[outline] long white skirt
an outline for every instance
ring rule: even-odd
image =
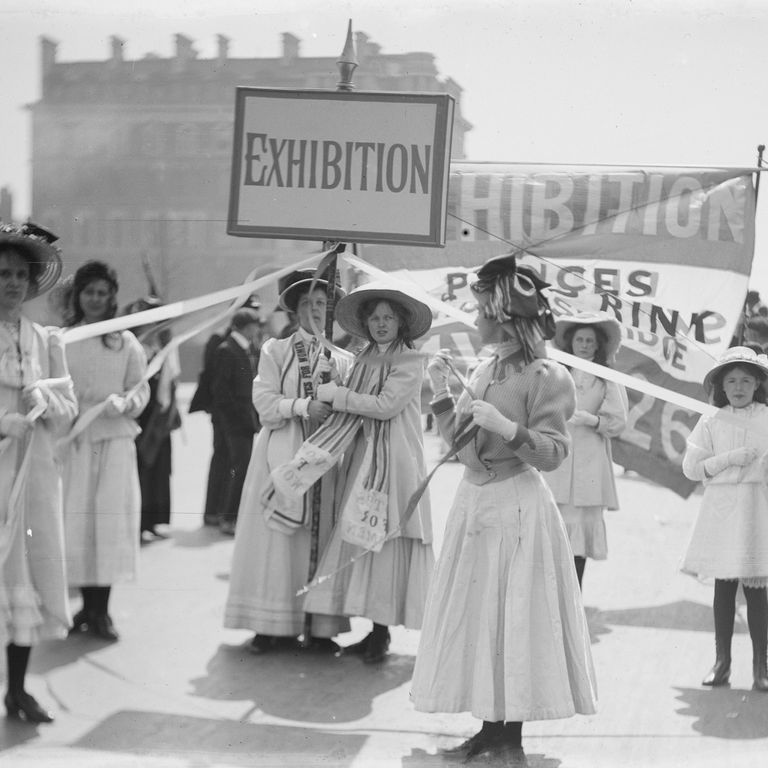
[[[385,543],[380,552],[361,555],[363,549],[343,541],[337,525],[317,570],[317,578],[329,574],[335,574],[311,590],[305,601],[305,609],[311,613],[365,617],[376,623],[389,626],[403,625],[410,629],[421,629],[428,588],[434,568],[434,557],[432,546],[417,539],[400,537]],[[349,561],[357,557],[356,561],[348,566]]]
[[[138,563],[141,498],[134,438],[121,437],[98,442],[76,441],[69,445],[64,465],[64,517],[67,560],[67,574],[70,586],[105,586],[136,579]]]
[[[567,534],[552,495],[538,471],[530,470],[507,480],[478,487],[462,480],[448,520],[443,546],[428,599],[411,692],[416,710],[431,712],[470,712],[479,719],[493,721],[524,721],[561,718],[595,712],[596,689],[588,630]]]
[[[300,528],[289,534],[269,527],[266,522],[261,497],[269,469],[266,452],[269,435],[262,432],[255,441],[245,481],[238,514],[228,596],[225,608],[224,627],[236,629],[248,629],[260,634],[295,637],[303,632],[305,617],[302,597],[297,596],[297,592],[307,583],[311,544],[311,536],[308,528]],[[314,637],[327,638],[349,630],[349,620],[339,616],[315,615],[312,619],[311,633]],[[330,535],[330,524],[325,525],[325,517],[321,517],[320,551]]]

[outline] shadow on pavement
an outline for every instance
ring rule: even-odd
[[[0,751],[11,749],[39,737],[39,726],[29,724],[4,717],[0,717]]]
[[[322,654],[298,650],[282,650],[256,657],[247,651],[247,645],[237,646],[221,645],[207,665],[206,676],[191,680],[194,695],[215,700],[239,700],[252,703],[253,710],[260,710],[271,715],[291,720],[334,723],[356,721],[370,713],[372,701],[381,694],[399,687],[411,680],[414,660],[412,656],[389,654],[382,664],[368,666],[359,657]]]
[[[29,671],[34,674],[43,675],[53,670],[76,663],[92,653],[112,646],[113,642],[85,633],[83,634],[75,634],[63,640],[52,640],[44,641],[34,647],[30,657]]]
[[[692,725],[694,730],[708,736],[726,739],[760,739],[768,737],[768,694],[748,690],[724,687],[710,690],[700,689],[678,688],[679,693],[676,698],[685,705],[676,712],[683,716],[696,718]]]
[[[367,734],[354,734],[278,725],[257,724],[143,711],[127,710],[111,715],[71,745],[78,748],[161,756],[168,753],[173,755],[175,763],[185,756],[193,766],[214,765],[206,757],[206,753],[215,758],[215,765],[273,765],[342,767],[351,765],[367,738]]]
[[[712,607],[687,600],[681,600],[676,602],[661,605],[609,611],[598,611],[598,617],[600,622],[605,625],[612,625],[709,632],[713,633]],[[747,630],[738,619],[733,632],[744,634]],[[594,617],[589,620],[591,628]]]
[[[557,768],[562,764],[561,760],[540,754],[531,754],[526,752],[522,758],[513,759],[482,757],[470,763],[485,766],[497,766],[507,768]],[[412,749],[411,754],[403,758],[401,762],[404,768],[437,768],[437,766],[461,765],[465,764],[455,757],[444,756],[439,753],[433,754],[421,749]]]
[[[608,627],[603,618],[603,615],[598,608],[585,606],[584,610],[586,615],[591,644],[596,644],[600,642],[600,635],[609,634],[613,631]]]

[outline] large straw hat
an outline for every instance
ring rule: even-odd
[[[369,335],[366,328],[361,322],[358,316],[358,311],[363,303],[373,300],[378,300],[396,303],[403,308],[407,316],[408,334],[411,339],[416,339],[424,335],[432,325],[432,313],[428,305],[403,290],[392,288],[390,284],[378,281],[365,284],[355,289],[337,304],[335,317],[340,326],[346,331],[361,338],[368,339]]]
[[[29,300],[44,293],[54,286],[61,274],[62,264],[59,249],[53,245],[58,239],[56,235],[28,221],[28,223],[18,225],[0,223],[0,245],[9,244],[16,250],[30,263],[34,263],[41,268],[35,284],[31,284],[25,300]]]
[[[313,279],[315,271],[311,269],[294,271],[278,281],[279,298],[278,303],[279,308],[289,312],[296,312],[299,296],[308,289]],[[315,283],[316,287],[323,290],[327,289],[328,283],[327,274],[324,273]],[[344,297],[345,293],[339,286],[336,286],[336,298]]]
[[[564,351],[570,351],[565,348],[565,336],[567,331],[574,326],[586,326],[599,328],[606,338],[604,351],[606,360],[612,360],[620,347],[622,338],[621,326],[617,320],[605,312],[582,312],[576,315],[558,318],[556,322],[556,329],[553,341],[556,347]]]
[[[749,347],[737,346],[726,349],[714,366],[709,370],[704,379],[703,386],[708,395],[711,395],[714,384],[714,379],[720,370],[727,366],[732,364],[743,363],[751,365],[762,371],[765,376],[761,386],[768,395],[768,357],[764,354],[759,354]]]

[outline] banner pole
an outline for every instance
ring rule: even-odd
[[[310,533],[310,546],[308,576],[308,584],[313,580],[317,570],[319,558],[320,520],[322,500],[322,479],[316,482],[312,490]],[[347,92],[353,90],[352,77],[358,64],[352,34],[352,19],[348,23],[347,35],[341,57],[337,62],[340,74],[340,79],[335,90]],[[326,339],[332,342],[336,298],[337,258],[334,254],[328,268],[327,299],[324,330]],[[302,647],[309,648],[312,642],[312,615],[305,612],[302,640]],[[335,254],[345,251],[345,243],[336,243]],[[326,241],[323,245],[324,252],[334,246]],[[323,352],[330,359],[330,350],[327,346]],[[329,380],[329,374],[323,374],[323,384]]]
[[[757,161],[757,167],[762,169],[763,163],[763,154],[766,146],[762,144],[757,147],[758,152]],[[755,181],[755,204],[757,204],[758,197],[761,177],[762,173],[758,172],[757,177]]]

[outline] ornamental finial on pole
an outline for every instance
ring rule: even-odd
[[[342,91],[350,91],[355,87],[352,83],[352,77],[358,63],[353,40],[352,31],[352,20],[349,19],[347,35],[345,45],[340,58],[337,62],[341,78],[337,86],[337,90]]]

